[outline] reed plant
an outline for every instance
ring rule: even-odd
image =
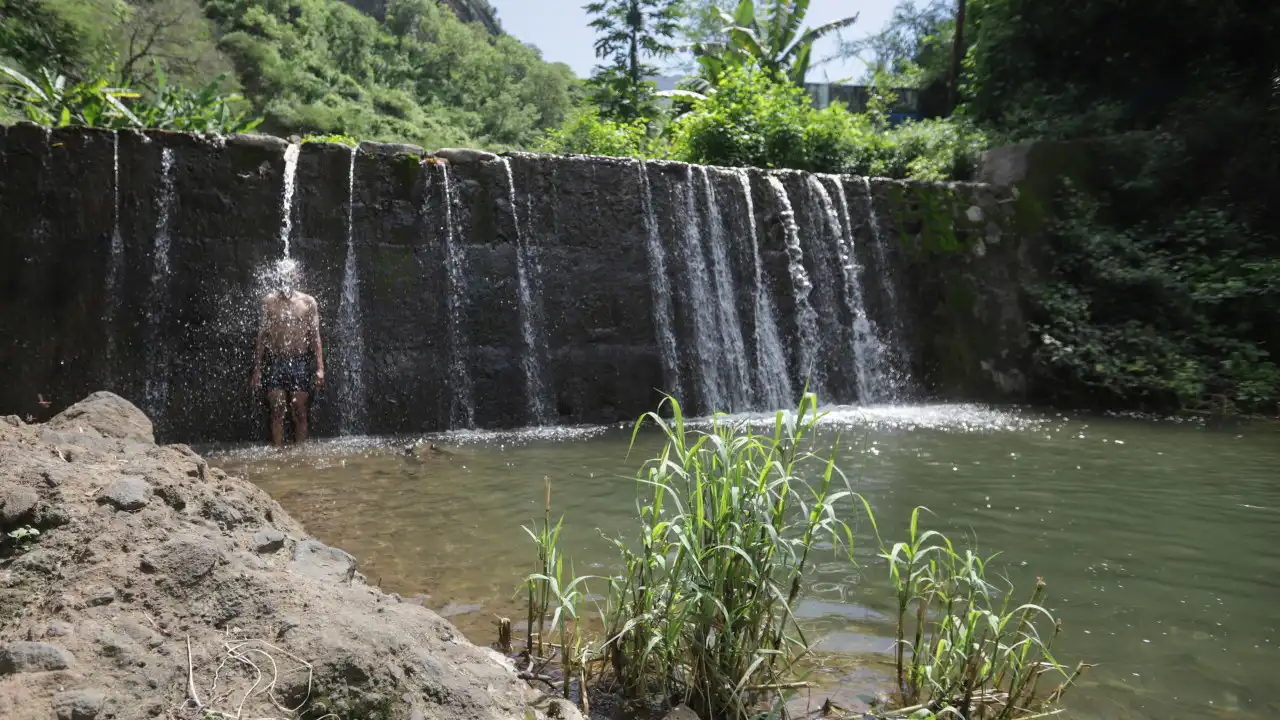
[[[566,699],[576,682],[579,702],[586,711],[588,687],[599,687],[638,702],[687,703],[705,720],[743,720],[764,715],[785,717],[785,696],[805,684],[800,663],[811,647],[793,613],[802,591],[802,578],[816,551],[831,552],[853,564],[851,523],[859,500],[865,508],[897,599],[896,694],[885,716],[938,717],[946,715],[975,720],[1023,720],[1048,714],[1086,665],[1069,675],[1051,653],[1062,625],[1042,606],[1046,586],[1039,581],[1026,602],[1018,603],[1007,580],[1001,587],[988,580],[992,558],[956,548],[942,532],[920,529],[921,507],[913,511],[907,541],[886,545],[867,500],[856,494],[835,461],[837,448],[813,440],[820,418],[816,396],[806,393],[794,413],[777,413],[770,433],[715,415],[707,430],[688,426],[678,401],[668,397],[669,418],[655,412],[641,417],[632,433],[632,449],[643,425],[655,426],[665,438],[662,449],[637,475],[638,536],[607,538],[620,555],[619,572],[609,577],[579,577],[566,569],[558,544],[563,519],[552,525],[548,480],[543,522],[525,529],[537,547],[537,565],[525,582],[528,604],[525,677],[560,686]],[[587,638],[582,612],[590,597],[601,615]],[[587,582],[604,583],[599,599],[587,592]],[[541,672],[558,659],[560,678]]]
[[[527,576],[525,582],[527,594],[526,654],[532,657],[544,657],[544,639],[546,635],[546,624],[553,600],[557,600],[555,612],[551,617],[558,621],[562,612],[560,598],[560,581],[563,577],[563,558],[559,549],[559,536],[563,526],[563,515],[554,526],[550,523],[551,511],[551,480],[544,477],[545,487],[544,516],[542,523],[532,527],[522,526],[533,542],[537,552],[537,559],[534,571]]]
[[[1008,720],[1054,714],[1053,708],[1086,666],[1082,662],[1069,674],[1052,655],[1053,645],[1063,626],[1043,605],[1047,585],[1039,578],[1027,601],[1018,603],[1012,583],[1006,577],[999,585],[987,579],[994,556],[982,557],[970,549],[958,550],[948,537],[936,530],[920,531],[921,506],[912,511],[908,539],[889,546],[880,539],[879,530],[869,504],[862,500],[875,534],[897,599],[896,686],[896,714],[918,713],[912,717],[951,716],[972,720]]]
[[[758,434],[748,425],[715,417],[709,430],[690,430],[678,401],[669,398],[670,419],[650,412],[637,423],[631,444],[646,421],[666,436],[663,450],[645,465],[638,478],[640,534],[632,543],[620,537],[611,539],[620,554],[622,572],[608,579],[604,611],[606,633],[605,656],[623,696],[634,698],[658,697],[686,702],[704,718],[744,719],[788,688],[796,662],[809,648],[792,611],[801,590],[801,578],[819,541],[851,558],[852,532],[837,510],[842,504],[851,508],[853,494],[830,454],[821,459],[805,449],[821,416],[815,396],[806,393],[795,413],[778,413],[771,434]],[[801,467],[821,473],[814,483],[801,479]]]

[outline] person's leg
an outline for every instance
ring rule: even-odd
[[[308,393],[304,391],[296,391],[291,394],[290,404],[295,438],[295,443],[300,444],[306,441],[308,436]]]
[[[271,432],[273,445],[277,448],[282,447],[284,440],[284,423],[286,399],[284,388],[275,387],[268,390],[268,397],[271,413]]]

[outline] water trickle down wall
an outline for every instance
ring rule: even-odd
[[[858,402],[880,361],[917,378],[916,397],[1000,399],[1018,395],[1020,239],[1012,228],[1010,198],[995,189],[693,167],[678,163],[515,154],[496,161],[424,163],[421,149],[404,146],[305,144],[297,150],[294,196],[288,204],[290,255],[303,267],[303,288],[318,298],[325,344],[336,347],[327,389],[312,407],[315,431],[419,432],[452,428],[631,420],[675,391],[692,413],[770,409],[790,403],[808,379],[828,402]],[[275,139],[61,129],[49,136],[33,126],[0,127],[0,323],[0,412],[45,414],[102,386],[139,401],[166,376],[167,397],[157,419],[165,438],[193,441],[261,438],[265,407],[249,390],[253,336],[257,328],[261,270],[280,258],[287,143]],[[155,296],[158,226],[169,239],[163,298]],[[890,361],[871,359],[861,312]],[[351,398],[350,371],[359,366],[363,403]],[[157,200],[173,188],[167,219]],[[37,391],[55,402],[47,411],[35,404]]]

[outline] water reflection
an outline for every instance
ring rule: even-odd
[[[1066,624],[1058,657],[1101,663],[1070,698],[1074,717],[1268,717],[1280,710],[1269,685],[1280,660],[1273,599],[1280,582],[1280,550],[1274,533],[1280,514],[1280,433],[1274,423],[1207,428],[1198,423],[1056,415],[952,405],[878,408],[831,408],[822,437],[828,445],[839,435],[842,465],[876,511],[882,531],[899,533],[915,504],[930,507],[934,526],[956,536],[975,536],[984,550],[1001,552],[1002,571],[1027,592],[1038,574],[1049,582],[1049,603]],[[596,572],[614,562],[599,535],[633,529],[635,468],[661,443],[657,432],[642,433],[629,454],[631,427],[553,428],[498,433],[456,432],[427,438],[446,452],[407,457],[402,447],[416,438],[335,440],[276,455],[256,448],[217,448],[213,462],[249,474],[321,539],[354,552],[371,581],[407,596],[421,595],[479,643],[491,641],[493,615],[521,616],[515,587],[533,563],[521,525],[541,516],[543,477],[552,478],[554,513],[565,513],[564,549],[581,572]],[[805,600],[798,609],[825,652],[853,653],[881,664],[895,609],[865,521],[855,551],[860,568],[826,555],[808,573]],[[744,416],[764,428],[773,415]]]

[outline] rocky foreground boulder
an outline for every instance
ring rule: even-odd
[[[535,694],[498,653],[469,644],[454,627],[431,611],[365,584],[351,555],[313,539],[265,493],[249,482],[214,469],[185,445],[156,446],[149,419],[119,396],[100,391],[42,425],[25,425],[13,417],[0,419],[0,714],[6,720],[95,720],[101,718],[339,718],[343,720],[479,720],[576,715],[571,706]]]

